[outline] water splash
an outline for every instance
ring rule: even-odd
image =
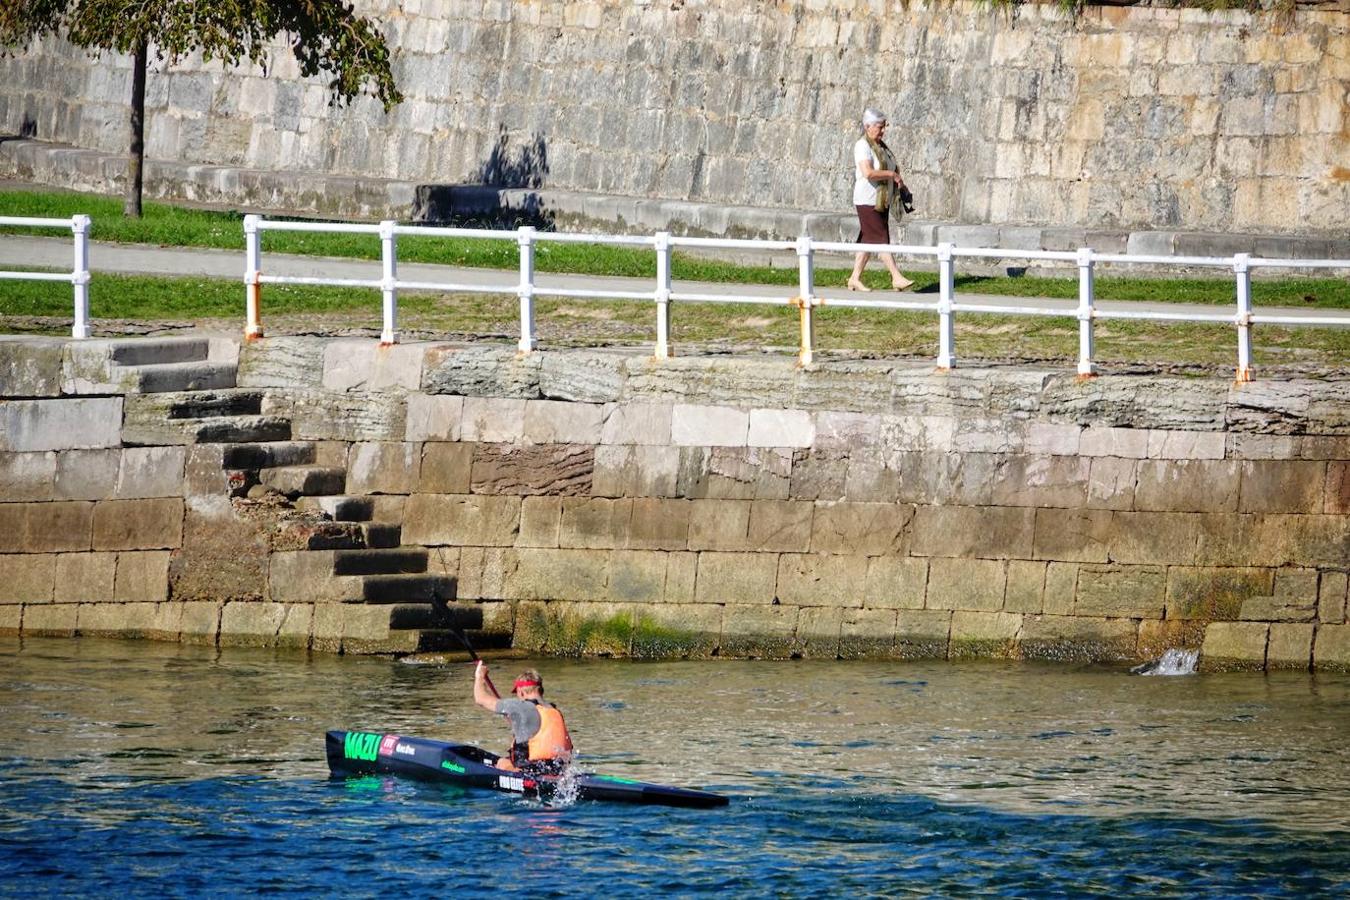
[[[1168,649],[1159,660],[1147,662],[1130,670],[1133,674],[1165,676],[1189,675],[1195,673],[1199,655],[1199,650]]]
[[[559,775],[554,792],[547,800],[547,805],[551,807],[571,807],[577,802],[579,795],[579,786],[577,777],[581,772],[570,763]]]

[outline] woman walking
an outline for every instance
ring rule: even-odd
[[[863,116],[863,135],[854,145],[855,176],[853,199],[861,226],[856,243],[890,244],[889,213],[893,201],[904,186],[895,158],[883,140],[887,124],[885,116],[873,108],[867,108]],[[900,272],[891,254],[879,253],[880,258],[889,270],[893,289],[902,291],[911,288],[914,283]],[[860,278],[872,253],[859,252],[847,283],[849,290],[869,291]]]

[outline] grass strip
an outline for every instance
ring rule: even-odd
[[[242,213],[191,209],[147,201],[142,220],[123,218],[120,199],[99,195],[37,190],[0,191],[0,214],[62,218],[82,213],[93,217],[93,239],[112,242],[244,250]],[[544,272],[655,278],[655,255],[650,250],[582,244],[544,244],[536,247],[536,270]],[[1232,305],[1236,301],[1232,277],[1163,279],[1098,276],[1095,287],[1097,299]],[[399,261],[513,270],[518,266],[518,248],[513,240],[399,236]],[[1289,277],[1253,281],[1253,302],[1257,305],[1350,310],[1350,279]],[[379,258],[379,239],[373,235],[264,232],[263,252],[369,259]],[[797,269],[738,265],[675,253],[671,270],[675,279],[732,284],[797,285]],[[964,275],[956,279],[956,291],[1027,297],[1076,298],[1078,289],[1076,277],[1006,277]],[[825,265],[815,270],[817,286],[844,287],[849,270]],[[918,291],[937,291],[937,275],[929,272],[910,272]],[[889,285],[888,278],[875,260],[864,280],[875,289]],[[4,228],[0,233],[61,234],[53,230]]]

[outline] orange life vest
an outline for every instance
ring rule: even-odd
[[[573,746],[570,736],[560,711],[554,707],[535,702],[540,718],[540,728],[528,741],[528,760],[533,761],[551,760],[572,755]]]

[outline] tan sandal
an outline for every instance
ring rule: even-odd
[[[847,286],[850,291],[870,292],[872,290],[857,279],[850,278],[847,282]]]
[[[906,291],[913,287],[914,281],[911,280],[902,276],[898,279],[892,279],[892,289],[898,291]]]

